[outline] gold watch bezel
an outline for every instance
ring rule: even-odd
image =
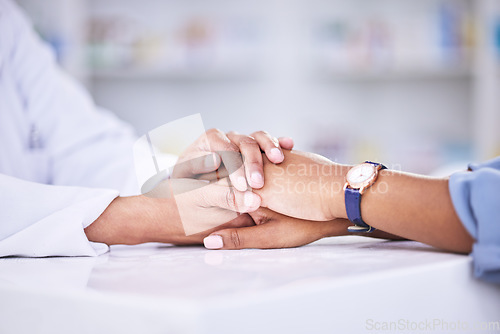
[[[365,190],[374,184],[378,176],[378,172],[383,167],[380,164],[376,165],[369,163],[361,163],[351,168],[346,174],[345,178],[345,182],[343,190],[344,190],[348,187],[354,189],[359,189],[359,194],[363,194]],[[372,175],[366,180],[361,182],[351,182],[348,177],[356,170],[363,167],[368,166],[373,169]]]

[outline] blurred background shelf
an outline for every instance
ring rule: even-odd
[[[98,104],[110,109],[132,124],[141,134],[166,122],[195,113],[201,113],[206,126],[249,133],[262,128],[278,136],[287,135],[295,138],[298,149],[319,152],[336,161],[353,163],[367,159],[381,161],[405,170],[428,173],[445,164],[462,164],[466,161],[486,159],[500,153],[500,2],[496,0],[380,0],[374,1],[352,0],[257,0],[243,4],[223,0],[191,1],[75,0],[18,0],[33,19],[37,30],[53,47],[62,66],[88,86]]]
[[[184,69],[137,69],[126,68],[122,69],[100,70],[94,70],[87,74],[91,80],[142,80],[147,79],[156,80],[179,81],[194,81],[198,80],[202,81],[237,80],[249,80],[258,78],[258,71],[250,71],[247,69],[226,69],[215,68],[193,69],[186,68]]]
[[[468,80],[472,78],[472,69],[469,67],[462,66],[464,67],[446,68],[424,68],[389,70],[378,69],[368,70],[352,70],[340,71],[335,69],[331,69],[326,67],[322,69],[317,69],[317,74],[325,79],[347,81],[375,82],[393,80],[431,80],[455,80],[459,79]]]

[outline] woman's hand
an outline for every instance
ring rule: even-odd
[[[246,215],[252,218],[256,225],[247,227],[221,229],[212,233],[204,239],[204,244],[207,249],[233,249],[256,248],[266,249],[275,248],[287,248],[305,245],[325,237],[344,235],[348,234],[346,229],[350,224],[347,220],[341,219],[337,219],[329,221],[308,221],[290,217],[277,213],[265,208],[262,208]]]
[[[247,183],[253,188],[261,188],[264,184],[264,179],[262,155],[262,150],[270,163],[279,164],[284,160],[283,148],[289,150],[293,148],[293,139],[285,137],[278,139],[263,131],[256,132],[249,136],[231,132],[226,134],[217,129],[211,129],[195,141],[181,156],[172,173],[172,178],[191,178],[199,175],[216,171],[222,163],[229,172],[229,177],[234,187],[241,192],[247,190]]]
[[[211,249],[234,249],[257,248],[264,249],[297,247],[302,246],[326,237],[346,235],[352,235],[347,230],[348,226],[353,225],[346,219],[336,219],[329,221],[311,221],[303,220],[282,215],[265,208],[261,208],[254,212],[240,216],[242,220],[245,215],[257,225],[226,227],[222,226],[219,230],[213,232],[203,240],[206,248]],[[378,230],[372,233],[355,233],[355,235],[394,240],[405,240],[398,236]]]
[[[262,189],[254,190],[262,199],[261,206],[265,207],[282,214],[297,218],[319,221],[326,221],[345,216],[343,189],[346,174],[350,166],[337,164],[317,154],[295,151],[285,151],[285,161],[279,165],[272,164],[264,156],[264,171],[265,177],[268,181]]]

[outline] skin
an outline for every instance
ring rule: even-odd
[[[86,236],[91,241],[104,243],[109,245],[118,244],[137,244],[147,242],[161,242],[179,244],[200,244],[204,237],[215,230],[216,225],[219,229],[225,227],[243,227],[255,224],[250,216],[239,214],[257,210],[260,205],[260,197],[246,190],[249,184],[258,188],[264,186],[263,161],[262,151],[267,162],[281,163],[284,158],[282,147],[290,150],[293,146],[293,140],[289,138],[276,138],[263,131],[256,132],[249,136],[234,132],[227,134],[212,128],[191,145],[181,156],[174,170],[173,180],[163,183],[145,196],[119,197],[112,201],[100,217],[85,229]],[[208,184],[194,179],[197,175],[216,171],[222,163],[231,163],[225,160],[228,157],[240,159],[239,168],[230,178],[235,187],[230,187],[226,184]],[[204,226],[196,226],[196,222],[204,221]],[[225,155],[226,152],[239,154]],[[206,165],[206,160],[214,163]],[[194,233],[203,229],[203,232]]]
[[[209,173],[217,170],[222,163],[231,171],[229,177],[234,187],[239,191],[246,191],[248,186],[257,189],[264,186],[264,177],[262,151],[270,162],[278,164],[285,160],[282,148],[291,150],[294,141],[290,138],[277,138],[264,131],[253,132],[250,136],[240,134],[234,131],[227,134],[217,129],[210,129],[187,148],[180,157],[172,173],[172,178],[191,178],[201,174]]]
[[[85,233],[90,241],[105,243],[109,245],[118,244],[138,244],[148,242],[161,242],[181,245],[194,244],[200,244],[205,236],[216,230],[215,228],[196,234],[186,236],[174,199],[154,198],[143,196],[134,196],[130,197],[119,197],[114,200],[97,220],[85,229]],[[217,228],[232,228],[253,226],[255,222],[247,215],[240,215],[239,217],[220,226]],[[208,212],[211,208],[204,207],[199,203],[193,203],[193,207],[198,207],[201,212]]]
[[[348,225],[342,186],[345,182],[345,175],[352,166],[336,164],[320,156],[309,153],[291,151],[285,153],[285,161],[279,165],[269,164],[264,157],[264,168],[265,178],[271,181],[255,192],[261,196],[261,206],[285,216],[277,220],[288,221],[286,229],[282,222],[279,227],[273,229],[272,239],[263,244],[254,241],[266,236],[265,229],[272,229],[264,224],[237,230],[238,238],[234,238],[234,229],[217,231],[211,234],[221,236],[223,243],[222,249],[246,248],[255,247],[276,248],[285,245],[301,245],[322,236],[345,234],[344,230]],[[363,220],[368,224],[391,235],[422,242],[446,250],[462,253],[469,253],[474,240],[464,228],[454,210],[448,190],[448,178],[435,178],[389,170],[380,171],[378,179],[373,186],[366,191],[362,198],[361,209]],[[311,220],[316,222],[299,222],[286,216],[293,218]],[[342,226],[338,231],[331,224]],[[306,232],[310,238],[299,235]],[[373,233],[369,236],[384,236]],[[295,235],[294,239],[290,241],[290,235]],[[240,240],[236,246],[233,240]]]
[[[349,235],[353,234],[347,231],[347,226],[353,225],[346,219],[337,219],[326,221],[315,221],[300,219],[280,214],[266,208],[261,208],[258,210],[247,214],[257,225],[247,226],[224,228],[211,234],[222,238],[223,245],[222,249],[232,249],[255,248],[263,249],[286,248],[302,246],[326,237]],[[399,240],[403,238],[378,230],[369,234],[365,233],[357,234],[377,238]]]

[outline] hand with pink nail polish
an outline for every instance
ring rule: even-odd
[[[316,221],[304,220],[283,215],[265,208],[261,208],[246,215],[253,219],[255,225],[244,227],[236,227],[222,228],[213,232],[203,240],[205,248],[210,249],[243,249],[250,248],[265,249],[299,247],[323,238],[337,236],[353,234],[347,231],[347,227],[352,224],[346,219],[336,219],[328,221]],[[370,234],[363,234],[371,237],[398,240],[403,238],[378,230]],[[359,233],[353,233],[359,236]]]

